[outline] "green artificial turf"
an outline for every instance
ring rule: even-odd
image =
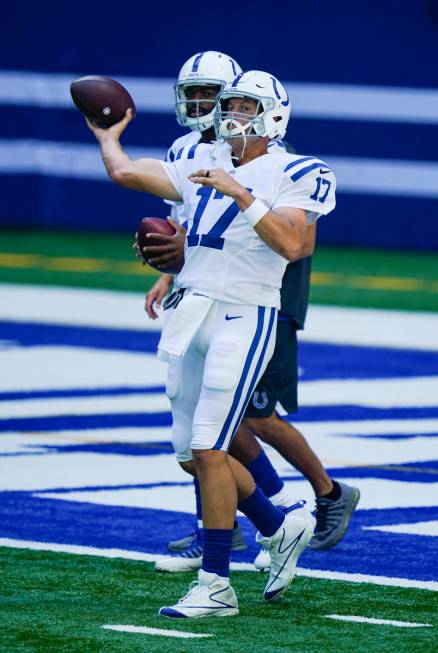
[[[4,548],[0,552],[1,582],[2,586],[0,644],[1,653],[48,652],[64,653],[184,652],[271,653],[290,651],[310,653],[392,653],[436,650],[436,594],[427,591],[297,577],[283,600],[275,604],[266,604],[261,596],[265,577],[252,572],[233,572],[232,582],[239,598],[240,616],[225,618],[176,621],[157,617],[157,610],[161,605],[174,602],[186,591],[193,574],[157,574],[150,564],[123,560]],[[101,629],[106,624],[142,626],[214,635],[208,639],[180,639],[141,634],[121,633]],[[350,623],[325,619],[326,614],[353,615],[434,624],[432,628],[398,628],[393,626]]]
[[[106,234],[29,231],[0,231],[0,282],[30,283],[140,291],[147,291],[158,275],[148,266],[142,266],[135,257],[131,248],[133,238],[131,234]],[[438,311],[438,258],[434,253],[342,248],[318,247],[314,256],[311,298],[312,303],[411,310]]]

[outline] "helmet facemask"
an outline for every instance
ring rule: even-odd
[[[215,79],[207,80],[194,80],[185,80],[177,82],[174,87],[175,91],[175,104],[178,123],[195,131],[203,132],[214,126],[214,118],[216,110],[216,97],[223,89],[225,85],[223,81]],[[214,98],[202,98],[198,99],[192,98],[189,89],[192,87],[214,87],[215,93]],[[211,105],[211,110],[207,112],[202,105]]]
[[[272,99],[268,97],[260,97],[246,93],[231,92],[223,93],[218,97],[215,119],[215,128],[216,136],[226,140],[238,137],[246,138],[251,137],[263,137],[267,135],[264,119],[266,112],[274,108],[274,103]],[[250,99],[256,102],[255,115],[233,111],[228,108],[228,101],[232,98]]]

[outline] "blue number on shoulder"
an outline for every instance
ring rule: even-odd
[[[310,195],[310,199],[324,203],[326,200],[331,186],[331,182],[328,179],[317,176],[316,181],[316,188],[314,192]],[[320,191],[322,193],[320,196]]]
[[[224,246],[225,240],[222,235],[230,225],[240,211],[238,205],[233,201],[220,216],[216,223],[212,227],[208,233],[200,235],[197,233],[200,221],[210,199],[217,200],[222,200],[225,196],[213,188],[204,186],[198,189],[197,193],[200,197],[193,219],[193,223],[187,238],[187,243],[189,247],[194,246],[200,246],[222,250]],[[252,189],[247,189],[250,193]]]

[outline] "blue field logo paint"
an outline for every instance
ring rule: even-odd
[[[23,390],[3,384],[0,394],[0,473],[0,537],[165,554],[167,542],[177,533],[193,529],[193,502],[191,482],[175,464],[170,441],[170,412],[161,408],[165,379],[157,379],[149,385],[146,371],[141,385],[118,384],[95,386],[50,387],[50,382]],[[300,559],[300,567],[426,581],[436,580],[433,549],[436,545],[438,512],[431,499],[438,486],[438,467],[435,445],[438,434],[438,404],[419,396],[417,405],[369,405],[365,397],[358,397],[357,404],[324,404],[324,397],[317,397],[290,419],[301,423],[317,449],[333,446],[331,454],[339,457],[337,464],[328,468],[329,475],[360,486],[362,498],[346,538],[331,552],[306,551]],[[348,380],[381,383],[420,377],[433,383],[438,373],[438,352],[324,344],[304,343],[299,354],[303,389],[307,383],[323,382],[335,390]],[[154,355],[158,333],[127,330],[56,326],[45,324],[0,322],[0,339],[4,342],[0,357],[26,350],[30,362],[34,353],[46,351],[47,370],[55,359],[57,348],[80,352],[86,362],[88,352],[115,352],[127,357],[127,370],[134,358]],[[248,545],[247,551],[233,554],[234,561],[251,562],[257,553],[252,526],[242,517],[241,522]],[[311,493],[307,483],[285,464],[280,471],[288,485],[311,501]],[[54,476],[55,469],[65,470]]]

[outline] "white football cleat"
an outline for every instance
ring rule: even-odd
[[[202,567],[202,554],[201,556],[192,558],[179,556],[164,556],[156,561],[155,566],[155,570],[161,572],[170,572],[174,573],[178,572],[197,571]]]
[[[269,551],[265,548],[261,547],[259,552],[256,557],[254,561],[254,565],[257,571],[264,572],[269,572],[270,568],[271,562]]]
[[[170,618],[192,618],[215,617],[231,616],[239,614],[237,599],[235,592],[229,583],[229,579],[205,571],[200,569],[198,573],[198,581],[193,581],[190,586],[188,593],[179,600],[177,604],[160,608],[158,615]]]
[[[297,560],[309,543],[312,537],[316,523],[315,519],[306,509],[287,514],[283,523],[276,533],[270,538],[263,538],[258,534],[257,539],[269,552],[271,560],[270,575],[264,591],[264,598],[269,601],[273,601],[281,597],[289,587],[295,575]]]
[[[170,556],[163,557],[155,562],[155,571],[168,572],[182,572],[198,570],[202,567],[203,546],[202,539],[198,532],[193,543],[187,550],[182,552],[177,556],[169,557]]]

